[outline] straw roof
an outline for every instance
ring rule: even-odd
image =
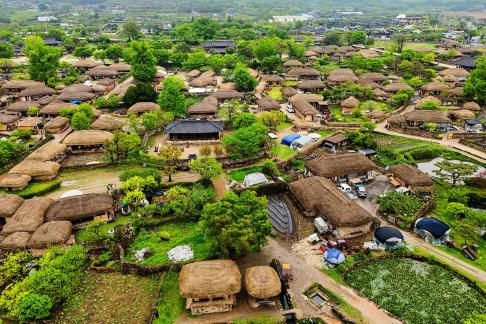
[[[188,113],[191,114],[209,114],[216,113],[218,109],[216,105],[205,102],[199,102],[201,103],[196,103],[188,107]]]
[[[30,80],[10,80],[3,84],[2,89],[8,89],[6,90],[16,89],[20,89],[22,90],[31,87],[44,86],[44,83],[38,81]]]
[[[446,82],[456,82],[457,80],[458,79],[454,76],[449,74],[450,75],[447,75],[442,79]]]
[[[45,213],[52,203],[52,199],[45,197],[35,197],[25,201],[18,209],[12,217],[7,219],[6,225],[3,228],[2,234],[8,234],[16,232],[26,232],[33,233],[38,227],[44,223]]]
[[[89,76],[100,77],[111,77],[116,76],[118,75],[118,71],[115,70],[107,67],[96,67],[87,71],[85,74]]]
[[[293,102],[292,102],[294,109],[301,114],[305,116],[305,115],[309,115],[316,116],[320,112],[309,103],[303,100],[298,100]]]
[[[19,93],[19,96],[23,97],[38,96],[43,96],[55,94],[56,92],[55,90],[44,85],[40,85],[38,86],[30,87],[23,90]]]
[[[17,127],[36,127],[42,123],[43,122],[43,118],[41,117],[28,117],[23,119],[22,119],[18,122]]]
[[[447,92],[448,94],[454,96],[462,96],[464,92],[464,88],[462,87],[454,87],[456,88],[448,89]]]
[[[320,72],[317,70],[313,68],[296,68],[288,71],[287,75],[298,76],[320,76]]]
[[[468,102],[464,104],[463,107],[465,109],[473,111],[480,111],[481,109],[481,107],[475,102]]]
[[[64,88],[61,92],[61,93],[70,92],[92,92],[92,88],[89,86],[81,84],[74,84]]]
[[[37,149],[26,158],[27,160],[48,161],[61,154],[66,150],[66,145],[64,144],[58,143],[54,141],[50,141],[39,148]]]
[[[44,106],[49,104],[56,100],[56,97],[52,96],[44,96],[38,100],[37,101],[39,105]]]
[[[90,101],[94,99],[96,95],[94,93],[90,92],[81,92],[69,91],[67,92],[63,92],[56,98],[59,100],[66,101],[77,100],[86,101]]]
[[[359,81],[359,85],[360,84],[365,87],[370,87],[368,88],[374,89],[381,88],[381,85],[378,83],[370,79],[361,79],[360,77]]]
[[[201,73],[199,70],[195,69],[193,70],[192,70],[186,74],[187,77],[194,78],[198,77]]]
[[[131,68],[131,65],[126,63],[113,63],[115,64],[111,64],[108,68],[115,71],[120,72],[130,72]]]
[[[216,75],[216,73],[212,70],[208,70],[204,72],[200,75],[203,76],[215,77]]]
[[[31,234],[27,232],[16,232],[7,236],[0,244],[0,249],[5,250],[15,250],[22,249],[26,248],[31,236]]]
[[[440,82],[431,82],[422,86],[421,89],[427,91],[439,91],[448,90],[449,88],[447,85]]]
[[[141,113],[154,111],[160,107],[157,103],[151,102],[138,102],[134,104],[127,110],[134,113]]]
[[[308,161],[306,164],[306,168],[314,175],[320,176],[328,178],[345,176],[357,173],[364,173],[376,169],[377,167],[371,160],[361,154],[353,153],[349,153],[340,155],[326,156]]]
[[[233,260],[210,260],[190,263],[183,266],[180,273],[180,295],[185,298],[211,298],[237,294],[241,289],[241,275],[237,265]]]
[[[361,79],[366,79],[371,80],[377,82],[382,82],[388,79],[386,76],[381,73],[369,72],[367,73],[362,74],[358,77]]]
[[[313,57],[318,55],[319,54],[311,50],[306,51],[304,52],[304,56],[309,57]]]
[[[267,96],[260,99],[257,102],[258,107],[263,110],[280,110],[281,107],[278,101],[272,98]]]
[[[113,198],[107,194],[87,194],[63,198],[58,201],[54,202],[47,212],[46,217],[47,221],[60,220],[73,221],[95,216],[103,214],[113,209]]]
[[[4,124],[5,125],[13,123],[19,120],[19,116],[16,114],[5,114],[1,113],[0,116],[0,124]]]
[[[358,99],[357,99],[353,96],[351,96],[341,102],[341,107],[348,108],[356,108],[359,104],[360,103]]]
[[[60,169],[60,164],[56,162],[48,161],[35,160],[25,159],[10,170],[9,173],[18,174],[29,175],[35,180],[45,180],[52,179],[56,177]],[[53,152],[46,152],[46,154],[40,154],[40,156],[49,156],[47,155]]]
[[[378,110],[374,110],[376,111],[372,111],[368,113],[367,112],[367,116],[372,119],[378,119],[384,117],[386,115],[384,111]]]
[[[303,67],[303,63],[297,60],[293,59],[292,59],[284,62],[283,65],[285,67]]]
[[[108,141],[113,141],[113,134],[109,132],[105,131],[97,130],[81,130],[79,131],[75,131],[68,135],[63,141],[63,143],[69,146],[74,145],[80,145],[84,146],[99,145],[104,144]]]
[[[337,133],[325,139],[325,141],[330,143],[337,144],[342,142],[348,140],[348,137],[344,134],[340,132]]]
[[[253,77],[256,78],[259,76],[259,72],[256,70],[249,68],[247,68],[248,73]]]
[[[475,118],[475,113],[469,110],[463,109],[459,109],[461,110],[456,110],[449,113],[457,119],[464,120]]]
[[[109,114],[101,114],[91,125],[91,129],[100,130],[104,130],[108,131],[117,130],[121,129],[124,123],[122,119],[115,117]]]
[[[61,129],[65,129],[69,124],[69,119],[65,117],[59,116],[58,116],[53,119],[49,121],[44,125],[44,129],[47,131],[52,132],[55,130]]]
[[[219,90],[236,90],[236,86],[234,82],[227,82],[225,83],[224,83],[219,86]]]
[[[322,96],[317,95],[308,93],[309,94],[297,94],[293,96],[292,96],[287,100],[292,103],[293,103],[297,101],[305,101],[310,103],[314,102],[318,102],[322,100]]]
[[[213,97],[214,97],[220,101],[222,100],[231,99],[243,98],[243,94],[237,91],[223,91],[219,90],[210,95]]]
[[[358,51],[357,54],[361,55],[365,58],[373,58],[380,57],[380,54],[374,50],[370,49],[362,49]]]
[[[72,63],[72,66],[78,68],[90,69],[95,67],[99,65],[100,64],[92,60],[87,59],[85,60],[79,60],[75,62]]]
[[[457,78],[461,78],[466,77],[469,75],[469,72],[466,70],[462,68],[449,68],[441,71],[439,71],[439,75],[444,76],[451,75]]]
[[[289,185],[290,190],[294,196],[303,208],[307,216],[322,216],[330,222],[334,227],[347,226],[358,226],[373,222],[373,216],[367,211],[350,200],[350,198],[339,189],[337,187],[334,182],[322,177],[315,177],[310,177],[294,182]]]
[[[356,82],[359,80],[356,76],[349,74],[330,74],[327,78],[327,79],[329,82],[340,83],[351,81],[352,82]]]
[[[405,83],[397,82],[393,82],[395,83],[391,83],[383,87],[383,90],[387,92],[392,92],[394,93],[399,91],[403,89],[408,89],[413,90],[413,88],[407,84]]]
[[[107,89],[107,87],[103,85],[99,84],[97,84],[92,86],[93,91],[99,93],[104,93]]]
[[[403,116],[406,120],[420,122],[426,122],[445,123],[449,123],[450,119],[448,118],[446,113],[442,111],[432,110],[413,110],[415,111],[408,112],[404,114],[403,115]]]
[[[283,96],[287,97],[291,97],[298,94],[297,90],[291,87],[284,87],[282,90],[282,92]]]
[[[116,82],[116,80],[114,79],[107,78],[99,80],[98,79],[97,85],[109,86],[115,84]]]
[[[430,178],[424,173],[418,169],[414,167],[407,164],[399,164],[394,166],[390,167],[389,171],[391,174],[407,184],[413,186],[432,186],[434,181]]]
[[[390,94],[389,94],[383,90],[378,88],[374,89],[373,92],[374,96],[378,97],[385,98],[390,96]]]
[[[249,295],[254,298],[265,299],[277,296],[281,293],[281,284],[280,279],[276,271],[272,267],[268,266],[255,266],[247,269],[244,278],[245,288]]]
[[[297,86],[297,88],[302,89],[321,89],[325,87],[325,85],[322,81],[316,80],[302,80]]]
[[[39,105],[37,102],[33,101],[18,101],[13,103],[6,108],[7,111],[14,112],[27,112],[30,107],[39,107]]]
[[[11,217],[23,203],[24,202],[23,198],[17,195],[13,194],[0,194],[0,217]]]
[[[33,248],[46,248],[54,244],[62,244],[66,242],[69,238],[71,234],[72,228],[71,222],[67,221],[51,221],[43,224],[33,233],[29,240],[28,245]]]
[[[31,176],[22,174],[17,174],[9,173],[1,180],[0,181],[0,187],[7,188],[17,189],[24,188],[28,184],[31,179]]]
[[[215,97],[207,96],[208,97],[204,97],[201,102],[207,103],[213,105],[217,106],[218,105],[218,101]]]
[[[281,76],[277,75],[267,75],[269,76],[264,76],[263,79],[267,82],[283,82],[284,80]]]
[[[215,86],[217,83],[217,81],[215,77],[211,75],[200,75],[199,77],[195,78],[191,81],[189,82],[189,86],[194,87],[202,87]]]

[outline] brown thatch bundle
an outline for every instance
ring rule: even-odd
[[[359,78],[363,80],[365,79],[370,80],[376,82],[382,82],[388,79],[384,74],[380,73],[373,72],[369,72],[360,75]]]
[[[359,174],[368,172],[377,168],[375,164],[369,159],[361,154],[353,153],[349,153],[340,155],[326,156],[308,161],[306,164],[306,168],[314,175],[329,178],[346,176],[352,174]]]
[[[64,88],[61,92],[61,93],[70,92],[92,92],[92,88],[89,86],[81,84],[74,84]]]
[[[152,102],[138,102],[134,104],[127,110],[130,112],[132,112],[138,114],[155,111],[157,109],[161,107],[156,103]]]
[[[22,119],[18,122],[17,127],[27,127],[34,128],[39,126],[43,122],[43,118],[41,117],[28,117]]]
[[[0,244],[0,249],[8,251],[12,251],[17,250],[24,249],[26,248],[31,237],[31,234],[27,232],[16,232],[7,236]]]
[[[44,85],[40,86],[30,87],[23,90],[19,93],[19,96],[23,97],[38,96],[43,96],[55,94],[56,92],[55,90]]]
[[[113,134],[109,132],[105,131],[97,130],[81,130],[79,131],[75,131],[70,134],[63,140],[63,144],[70,146],[76,145],[77,146],[84,146],[101,145],[113,140]]]
[[[19,190],[27,186],[31,179],[29,175],[8,173],[1,181],[0,179],[0,187],[5,188],[9,188],[15,190]]]
[[[309,103],[313,103],[317,102],[322,101],[322,96],[316,95],[318,94],[312,94],[308,93],[306,94],[297,94],[289,98],[288,101],[292,103],[299,101],[304,101]]]
[[[80,92],[70,91],[68,92],[62,92],[57,98],[58,100],[67,101],[75,100],[86,101],[90,101],[94,99],[96,95],[94,93],[90,92]]]
[[[418,122],[424,122],[445,123],[449,123],[450,119],[448,118],[446,113],[442,111],[432,110],[413,110],[415,111],[408,112],[403,115],[406,120]]]
[[[258,108],[262,110],[280,110],[281,107],[278,101],[272,98],[267,96],[262,98],[257,101]]]
[[[284,80],[283,78],[278,75],[266,75],[268,76],[264,76],[263,79],[267,82],[278,82],[282,83]]]
[[[453,116],[457,119],[463,120],[472,119],[476,117],[474,112],[464,109],[459,109],[461,110],[452,111],[451,114]]]
[[[398,82],[393,82],[395,83],[391,83],[383,87],[383,90],[387,92],[395,93],[401,90],[408,89],[413,90],[413,88],[407,84],[406,83]]]
[[[216,106],[218,105],[218,101],[215,97],[207,96],[208,97],[204,97],[201,102],[202,102]]]
[[[240,292],[241,288],[241,275],[237,265],[233,260],[211,260],[209,261],[202,261],[190,263],[183,266],[180,273],[180,295],[185,298],[213,298],[236,294]]]
[[[351,96],[341,102],[341,107],[353,109],[357,107],[358,107],[359,103],[360,103],[358,99],[357,99],[353,96]]]
[[[469,74],[470,73],[466,70],[462,68],[449,68],[441,71],[439,71],[439,75],[442,76],[452,75],[453,76],[457,78],[463,78],[468,76]]]
[[[95,67],[99,65],[99,63],[92,60],[86,59],[84,60],[79,60],[75,62],[72,63],[72,66],[76,68],[90,69]]]
[[[472,111],[480,111],[481,109],[481,107],[475,102],[468,102],[463,105],[463,107],[464,109]]]
[[[389,171],[391,174],[407,184],[411,186],[432,186],[434,181],[430,178],[424,173],[418,169],[414,167],[407,164],[399,164],[394,166],[390,167]]]
[[[441,91],[448,90],[449,88],[446,84],[439,82],[431,82],[422,86],[421,89],[425,91]]]
[[[44,129],[49,132],[56,132],[62,130],[64,130],[69,124],[69,119],[65,117],[59,116],[58,116],[53,119],[49,121],[44,125]]]
[[[26,160],[49,161],[61,154],[66,150],[66,145],[64,144],[58,143],[54,141],[50,141],[39,148],[29,155],[26,159]]]
[[[66,108],[69,109],[74,109],[78,107],[78,105],[65,102],[56,100],[50,103],[44,107],[40,110],[40,114],[45,115],[58,115],[62,109]]]
[[[296,76],[311,77],[320,76],[320,72],[317,70],[313,68],[297,68],[289,70],[287,74],[291,76]]]
[[[286,98],[291,97],[298,94],[297,90],[291,87],[285,87],[282,89],[282,93]]]
[[[60,163],[50,161],[34,160],[25,159],[10,170],[9,173],[18,174],[29,175],[33,180],[46,181],[56,178],[58,174],[60,169]]]
[[[39,103],[35,101],[17,101],[8,106],[6,109],[9,112],[19,112],[23,113],[27,112],[29,108],[34,107],[39,107]]]
[[[222,101],[230,99],[239,99],[243,98],[243,94],[237,91],[217,91],[210,95],[217,99],[219,100],[217,101]]]
[[[56,97],[54,96],[45,96],[37,100],[37,101],[40,106],[44,106],[49,104],[56,100]]]
[[[348,227],[359,226],[373,222],[373,216],[367,211],[350,200],[350,198],[339,189],[337,187],[334,182],[322,177],[313,176],[294,182],[289,185],[290,190],[302,207],[306,215],[311,217],[322,216],[327,220],[335,227],[345,226]]]
[[[91,125],[91,129],[100,130],[112,131],[121,129],[124,123],[125,122],[121,119],[108,114],[101,114]]]
[[[23,203],[24,202],[23,198],[17,195],[13,194],[0,194],[0,217],[11,217]]]
[[[44,86],[44,83],[38,81],[30,80],[10,80],[3,84],[2,89],[13,90],[22,90],[30,87],[43,86]]]
[[[322,89],[326,86],[325,85],[322,81],[316,80],[302,80],[297,86],[297,88],[305,90],[309,90]]]
[[[244,281],[246,290],[250,296],[255,298],[264,299],[270,298],[278,296],[281,292],[281,284],[280,279],[276,271],[272,267],[268,266],[255,266],[247,269],[245,273]]]
[[[373,90],[373,93],[375,97],[382,98],[386,98],[390,96],[390,94],[379,88],[377,88]]]
[[[54,244],[64,244],[69,238],[71,234],[72,230],[72,226],[71,222],[67,221],[52,221],[42,224],[32,235],[28,243],[29,247],[41,249],[46,248]]]
[[[198,77],[193,79],[193,80],[189,82],[189,86],[194,87],[200,88],[204,88],[210,86],[215,86],[217,85],[217,81],[215,77],[210,75],[201,75]]]
[[[115,70],[110,68],[104,67],[96,67],[91,69],[86,72],[86,75],[93,77],[104,77],[102,78],[109,77],[115,77],[118,75],[118,71]]]
[[[224,83],[219,86],[219,90],[236,90],[236,86],[234,82],[227,82],[225,83]]]
[[[192,105],[188,107],[188,113],[191,114],[213,114],[217,112],[217,107],[216,105],[205,102],[201,102]]]
[[[186,74],[187,77],[192,78],[196,78],[202,73],[199,70],[195,69],[193,70],[192,70]]]
[[[416,107],[420,109],[421,108],[422,108],[425,103],[428,102],[432,102],[437,104],[440,105],[442,104],[441,100],[433,96],[427,96],[422,98],[416,103]]]
[[[297,100],[297,101],[292,102],[295,111],[305,116],[308,115],[315,116],[319,114],[319,111],[310,104],[309,102],[301,100]]]
[[[52,203],[52,199],[45,197],[35,197],[24,201],[12,217],[7,219],[6,225],[3,228],[2,234],[8,234],[16,232],[26,232],[33,233],[38,227],[44,223],[45,213]]]
[[[130,72],[131,70],[131,65],[126,63],[113,63],[115,64],[111,64],[108,68],[115,71],[120,72]]]
[[[46,217],[47,221],[60,220],[73,221],[101,215],[109,211],[113,210],[113,198],[107,194],[87,194],[63,198],[53,204],[52,205],[47,212]]]
[[[283,65],[285,67],[303,67],[303,63],[297,60],[293,59],[292,59],[284,62]]]

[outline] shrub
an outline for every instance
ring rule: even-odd
[[[42,182],[32,182],[25,188],[21,190],[16,192],[16,194],[26,199],[28,199],[37,196],[44,195],[50,192],[57,190],[61,185],[61,181],[55,180],[56,181]]]
[[[32,131],[28,130],[16,130],[11,133],[10,139],[15,141],[15,140],[19,139],[25,141],[30,139],[32,135]]]
[[[166,241],[170,240],[171,236],[171,234],[169,232],[165,231],[161,231],[159,234],[160,239]]]
[[[151,168],[145,168],[141,169],[128,169],[123,171],[119,177],[121,181],[125,181],[132,177],[137,176],[144,178],[148,177],[149,176],[153,176],[154,180],[158,183],[160,183],[161,179],[161,175],[159,171],[157,169]]]
[[[469,198],[468,193],[469,195],[469,191],[467,189],[459,187],[455,187],[448,190],[448,198],[449,202],[455,202],[467,205]]]
[[[138,102],[155,102],[157,99],[157,93],[151,85],[147,83],[138,83],[135,85],[130,86],[123,97],[123,101],[125,105],[130,106]]]
[[[264,163],[262,166],[262,172],[270,176],[280,176],[281,174],[275,163],[271,161],[268,160],[264,162]]]
[[[48,317],[52,308],[53,304],[51,299],[46,295],[40,295],[33,293],[27,293],[21,297],[18,306],[18,319],[22,322],[27,320],[38,319],[42,319]]]
[[[223,155],[224,153],[224,148],[219,144],[215,146],[213,150],[215,155],[218,156],[218,157]]]
[[[408,151],[415,160],[419,160],[432,159],[440,156],[442,152],[442,149],[438,147],[421,147]]]
[[[406,222],[407,223],[411,223],[414,219],[414,214],[421,208],[422,204],[421,200],[415,196],[403,194],[399,192],[394,191],[385,194],[378,197],[377,201],[379,205],[379,209],[380,213],[393,215]]]
[[[199,150],[199,154],[204,157],[208,157],[211,153],[211,147],[207,145],[202,146]]]

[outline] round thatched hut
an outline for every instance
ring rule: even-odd
[[[285,87],[282,89],[282,93],[284,97],[288,98],[293,96],[297,94],[298,93],[296,89],[291,87]]]
[[[139,116],[146,112],[150,112],[154,111],[160,107],[157,103],[151,102],[138,102],[134,104],[128,109],[128,111],[133,113],[138,116]]]
[[[268,266],[254,266],[246,270],[244,280],[246,290],[250,297],[249,304],[250,302],[250,307],[255,308],[266,305],[274,306],[281,291],[281,281],[276,271],[272,268]]]
[[[15,191],[16,190],[21,190],[27,186],[31,179],[29,175],[8,173],[1,181],[0,179],[0,187]]]
[[[359,106],[360,101],[353,96],[351,96],[341,102],[342,112],[343,115],[351,115],[353,110]]]
[[[262,110],[280,110],[281,107],[278,101],[272,98],[267,96],[262,98],[257,101],[258,108]]]
[[[471,111],[466,109],[462,109],[458,110],[452,111],[450,113],[455,119],[464,120],[472,119],[476,117],[474,112]]]
[[[475,102],[468,102],[463,105],[463,109],[469,110],[472,111],[480,111],[481,109],[481,107]]]

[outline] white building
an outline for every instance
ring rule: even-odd
[[[298,21],[308,21],[311,17],[308,15],[301,15],[297,16],[273,16],[272,19],[274,22],[287,23],[294,23]]]
[[[37,19],[38,22],[53,22],[58,20],[58,18],[54,16],[38,16]]]

